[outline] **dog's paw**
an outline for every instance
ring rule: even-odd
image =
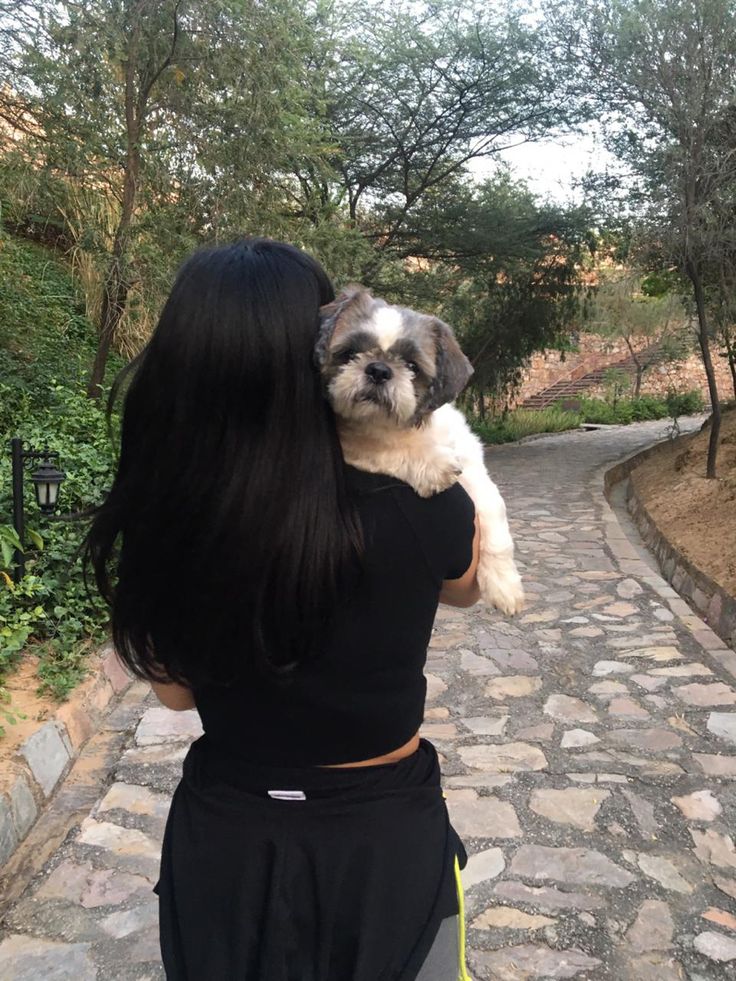
[[[457,482],[462,470],[459,460],[453,456],[442,456],[424,466],[421,474],[416,476],[412,484],[417,493],[423,497],[430,497],[447,489]]]
[[[513,561],[507,561],[502,564],[491,563],[482,561],[478,569],[478,582],[483,600],[507,615],[513,615],[523,611],[525,600],[524,591],[520,576]]]

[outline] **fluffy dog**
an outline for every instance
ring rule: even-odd
[[[514,548],[506,517],[505,503],[484,465],[482,443],[472,434],[462,413],[450,404],[465,386],[473,370],[459,346],[450,327],[435,317],[384,302],[359,286],[350,286],[321,311],[321,330],[314,354],[326,387],[327,396],[337,416],[341,442],[346,462],[363,471],[389,474],[409,484],[423,498],[438,493],[459,480],[474,501],[481,531],[481,548],[478,579],[483,600],[511,615],[523,607],[523,588],[513,557]]]

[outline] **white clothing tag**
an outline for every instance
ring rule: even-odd
[[[304,792],[300,790],[268,790],[268,795],[273,798],[284,800],[306,800],[306,796]]]

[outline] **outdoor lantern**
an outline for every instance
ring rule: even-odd
[[[57,502],[59,486],[66,477],[65,472],[58,470],[49,459],[44,459],[31,475],[31,479],[33,483],[37,502],[42,513],[49,514],[54,512]]]
[[[31,465],[31,461],[40,461],[38,467],[29,477],[33,483],[37,505],[43,514],[50,515],[56,510],[60,485],[66,477],[65,473],[54,466],[52,459],[59,459],[59,453],[46,447],[42,450],[24,449],[22,439],[14,436],[11,442],[13,505],[13,525],[22,547],[15,549],[14,579],[17,584],[25,573],[25,559],[24,468]]]

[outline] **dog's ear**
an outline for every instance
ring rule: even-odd
[[[348,284],[333,301],[320,308],[320,324],[318,336],[314,351],[314,356],[317,367],[322,368],[326,361],[330,345],[337,329],[347,325],[347,314],[359,317],[365,315],[368,311],[371,295],[367,289],[357,284]]]
[[[427,408],[431,411],[454,400],[465,387],[474,370],[469,360],[463,353],[450,326],[437,318],[433,318],[431,327],[434,332],[436,349],[436,373],[430,390]]]

